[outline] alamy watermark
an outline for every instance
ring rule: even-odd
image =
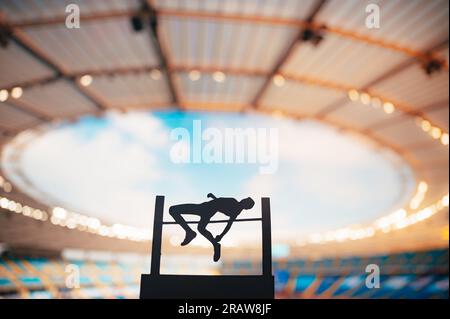
[[[365,21],[365,26],[369,29],[380,29],[381,11],[379,5],[373,3],[366,5],[365,11],[367,14]]]
[[[80,270],[78,265],[74,264],[68,264],[65,268],[66,277],[65,278],[65,282],[66,288],[71,289],[75,289],[80,288]]]
[[[259,170],[260,174],[274,174],[278,169],[279,134],[277,128],[226,128],[222,129],[211,127],[203,129],[201,120],[193,120],[192,134],[188,129],[181,127],[171,130],[170,135],[170,140],[175,141],[170,150],[170,157],[172,162],[178,164],[184,163],[205,164],[240,164],[244,163],[251,164],[259,164]]]
[[[365,26],[370,29],[380,29],[380,24],[381,10],[379,5],[374,3],[370,3],[365,7],[365,11],[367,14],[365,21]],[[65,24],[68,29],[80,29],[80,9],[78,5],[73,3],[69,4],[65,7],[65,11],[67,14]]]
[[[376,264],[370,264],[366,266],[365,270],[368,274],[365,281],[365,284],[368,289],[371,289],[376,288],[376,289],[380,288],[380,269],[378,265]]]
[[[80,27],[80,9],[78,5],[74,4],[70,4],[66,6],[65,11],[68,15],[66,17],[65,24],[66,28],[71,29],[79,29]]]

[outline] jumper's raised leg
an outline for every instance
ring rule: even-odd
[[[182,214],[194,213],[198,205],[194,204],[183,204],[181,205],[175,205],[170,207],[169,209],[169,213],[180,226],[184,229],[186,233],[185,238],[181,244],[181,246],[184,246],[190,243],[196,236],[197,235],[195,231],[191,229],[187,223],[182,216]]]

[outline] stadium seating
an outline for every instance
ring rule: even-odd
[[[339,258],[334,259],[312,260],[301,259],[275,260],[273,264],[276,284],[276,297],[281,298],[405,298],[409,299],[424,298],[448,298],[448,289],[449,285],[448,266],[449,253],[448,248],[430,251],[402,253],[382,256]],[[122,298],[137,298],[139,294],[139,285],[140,275],[146,272],[145,265],[131,263],[107,262],[37,258],[15,258],[1,257],[0,262],[0,298]],[[257,274],[261,272],[261,263],[246,260],[223,262],[221,269],[223,274]],[[380,268],[380,288],[374,289],[367,288],[365,283],[367,274],[364,268],[369,264],[377,264]],[[66,266],[70,264],[78,266],[80,287],[75,289],[66,288],[67,277]]]
[[[139,281],[140,275],[143,271],[142,267],[137,267],[137,265],[127,265],[118,263],[96,262],[77,260],[70,260],[35,258],[24,258],[20,259],[6,258],[0,258],[0,298],[36,298],[41,299],[52,298],[136,298],[139,293]],[[66,287],[66,279],[68,275],[66,266],[70,264],[78,266],[79,272],[79,288],[71,289]]]
[[[291,259],[286,261],[280,260],[274,262],[274,272],[276,284],[275,288],[278,297],[287,298],[405,298],[409,299],[424,298],[448,298],[448,262],[449,258],[448,249],[435,250],[418,252],[409,252],[389,255],[365,257],[351,257],[319,260]],[[229,274],[256,274],[261,272],[261,265],[257,262],[243,261],[223,263],[223,272]],[[377,264],[380,269],[380,288],[369,289],[366,285],[366,278],[368,274],[365,267],[370,264]]]

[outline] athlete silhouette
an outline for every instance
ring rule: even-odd
[[[239,201],[233,198],[217,198],[212,194],[210,193],[206,196],[212,200],[198,204],[183,204],[171,206],[169,209],[169,213],[174,219],[186,232],[186,236],[180,246],[184,246],[190,243],[197,235],[195,231],[191,229],[185,220],[182,215],[188,214],[200,216],[197,229],[199,233],[203,235],[206,239],[212,243],[214,250],[214,255],[213,259],[215,263],[220,259],[221,249],[220,241],[223,237],[230,229],[237,216],[244,210],[251,209],[254,205],[254,201],[249,197]],[[214,237],[206,228],[212,217],[218,212],[223,213],[229,217],[228,223],[220,235]]]

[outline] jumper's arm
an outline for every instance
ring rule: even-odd
[[[230,229],[232,225],[236,218],[237,217],[230,217],[226,226],[220,235],[216,236],[215,238],[217,242],[220,242],[223,237]]]
[[[208,193],[207,197],[209,198],[216,199],[215,195],[211,194],[213,193]]]

